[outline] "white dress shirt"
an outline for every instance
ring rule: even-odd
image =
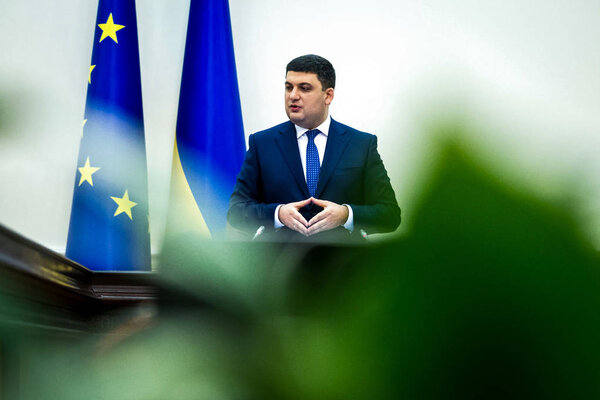
[[[315,136],[314,141],[318,151],[319,159],[319,164],[322,165],[325,152],[331,119],[329,115],[328,115],[325,121],[315,129],[321,131]],[[308,137],[305,133],[310,130],[296,125],[295,125],[298,143],[300,157],[305,179],[306,181],[306,151],[308,143]],[[352,209],[348,204],[343,204],[348,208],[349,213],[347,221],[343,226],[352,233],[354,227],[353,224],[353,213]],[[274,227],[277,229],[284,226],[280,221],[278,217],[279,210],[282,205],[281,204],[276,207],[274,218]]]

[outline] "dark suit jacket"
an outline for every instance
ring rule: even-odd
[[[249,137],[249,148],[229,202],[228,221],[233,227],[253,234],[260,225],[265,226],[267,237],[285,240],[303,237],[285,227],[274,233],[274,211],[278,205],[310,198],[302,167],[294,124],[289,121],[266,130],[254,134]],[[400,211],[386,171],[377,149],[377,139],[374,135],[362,132],[337,122],[332,119],[315,197],[352,206],[355,234],[363,229],[368,233],[395,231],[400,222]],[[315,235],[313,239],[343,240],[350,235],[342,226],[334,230]],[[307,221],[322,208],[312,205],[301,210]]]

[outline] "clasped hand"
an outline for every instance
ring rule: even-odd
[[[348,207],[329,201],[317,199],[310,197],[310,198],[297,202],[285,204],[280,207],[278,217],[281,223],[289,228],[298,232],[306,236],[310,236],[317,233],[333,229],[347,222],[349,214]],[[312,203],[324,209],[308,221],[303,217],[299,210],[309,204]]]

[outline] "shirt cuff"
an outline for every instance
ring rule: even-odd
[[[274,228],[277,229],[281,228],[285,225],[281,223],[278,217],[279,210],[280,208],[283,204],[279,204],[275,210],[274,215]]]
[[[354,228],[353,213],[351,206],[347,204],[343,204],[344,207],[345,205],[348,209],[349,213],[347,221],[342,226],[350,232],[353,232]]]

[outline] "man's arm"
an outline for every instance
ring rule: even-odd
[[[275,210],[278,204],[266,204],[262,202],[263,197],[259,166],[255,143],[254,142],[254,135],[250,135],[249,140],[249,148],[246,153],[243,165],[239,174],[232,194],[230,198],[227,219],[230,224],[235,228],[253,234],[259,226],[272,227]]]
[[[350,204],[353,210],[354,216],[354,223],[355,229],[363,229],[369,233],[380,233],[393,231],[399,226],[401,219],[401,212],[396,200],[394,192],[382,160],[377,150],[377,137],[373,136],[369,144],[367,160],[367,167],[365,171],[364,183],[365,193],[365,200],[364,204]]]

